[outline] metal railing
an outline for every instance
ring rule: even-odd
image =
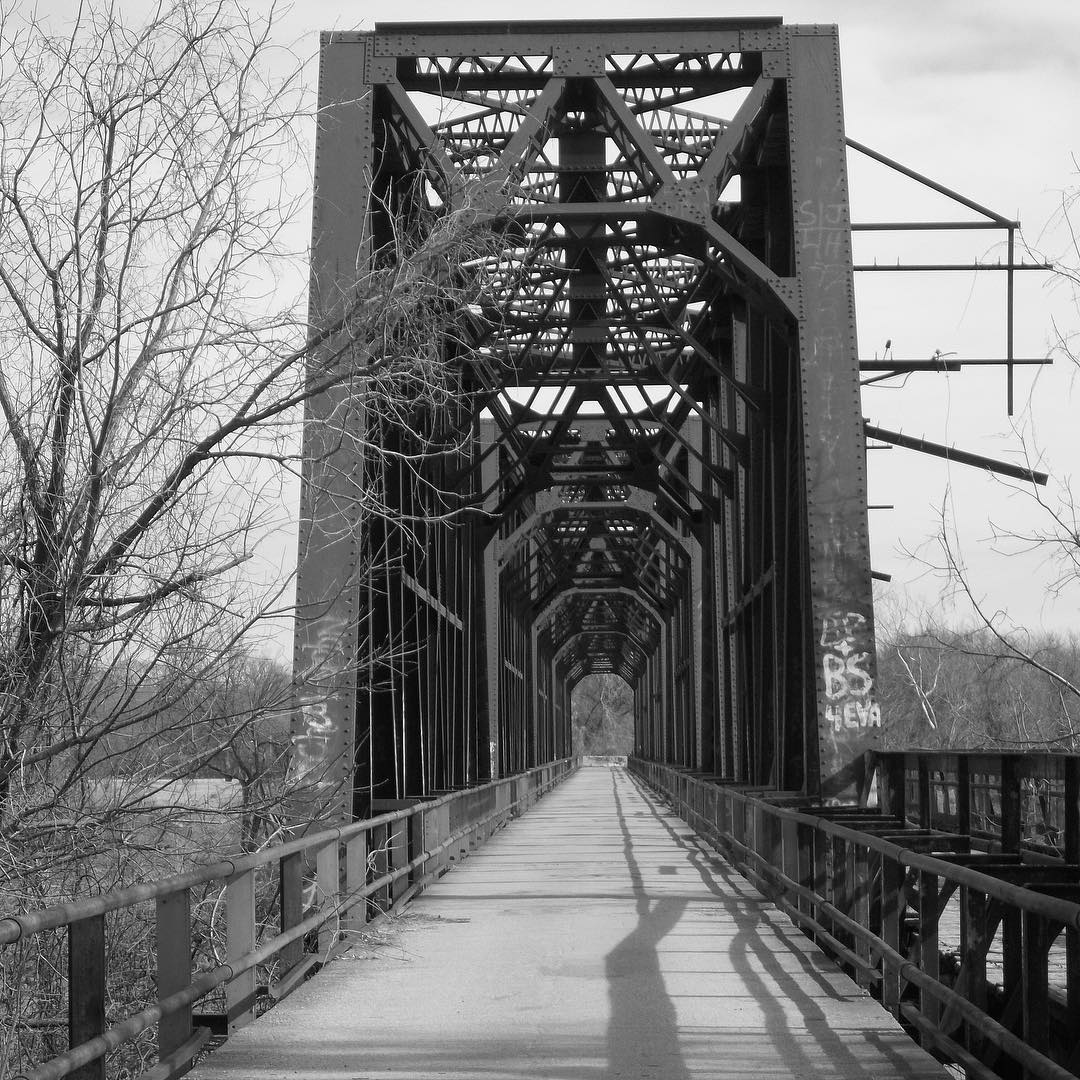
[[[878,771],[885,773],[890,791],[903,788],[903,803],[909,817],[923,827],[962,832],[978,842],[1016,851],[1020,846],[1060,857],[1071,863],[1080,862],[1080,755],[993,753],[966,751],[909,751],[877,754],[875,760]]]
[[[978,767],[956,786],[956,809],[934,815],[933,772],[949,769],[930,755],[879,755],[870,761],[877,806],[821,807],[800,794],[758,790],[662,764],[631,758],[630,769],[670,801],[679,815],[722,852],[787,915],[887,1007],[928,1050],[980,1080],[1021,1076],[1063,1080],[1080,1074],[1080,868],[1077,864],[1076,759],[1053,758],[1073,805],[1063,795],[1061,847],[1071,858],[1052,857],[1039,844],[1024,846],[1020,833],[1025,787],[1045,755],[978,755]],[[995,789],[1000,822],[981,837],[940,826],[963,823],[979,787],[964,789],[974,775],[983,787]],[[945,912],[958,919],[959,951],[943,958],[938,942]],[[1064,986],[1052,992],[1048,977],[1051,948],[1064,953]],[[987,978],[990,949],[1001,949],[1001,986]],[[909,767],[915,770],[916,784],[909,784]]]
[[[276,958],[281,969],[272,996],[280,1000],[318,966],[349,945],[346,932],[365,927],[371,907],[380,912],[401,905],[446,869],[449,862],[476,847],[577,768],[578,759],[568,758],[480,786],[458,791],[360,821],[173,876],[73,902],[0,919],[0,946],[8,946],[45,932],[67,927],[68,1050],[24,1073],[25,1080],[54,1080],[66,1076],[99,1080],[105,1076],[105,1056],[157,1025],[158,1061],[141,1080],[163,1080],[182,1071],[208,1041],[211,1029],[193,1023],[193,1006],[215,991],[223,991],[229,1032],[255,1018],[256,969]],[[105,1024],[107,962],[105,915],[152,900],[156,906],[156,1002],[112,1025]],[[225,890],[225,962],[194,975],[192,969],[192,889],[220,882]],[[278,931],[269,941],[257,942],[255,872],[266,866],[277,870]]]

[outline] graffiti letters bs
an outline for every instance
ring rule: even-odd
[[[881,728],[881,710],[873,695],[873,679],[869,670],[870,653],[861,646],[868,643],[867,620],[863,615],[852,612],[839,612],[824,618],[820,642],[825,651],[822,658],[827,720],[834,732]]]

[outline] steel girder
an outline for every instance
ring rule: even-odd
[[[332,307],[342,272],[391,239],[381,208],[405,185],[427,214],[471,202],[505,231],[460,366],[469,404],[459,417],[459,453],[423,467],[431,491],[442,485],[483,513],[429,525],[417,543],[381,523],[373,546],[394,549],[372,582],[358,571],[373,543],[350,527],[349,480],[365,467],[342,440],[332,398],[308,409],[308,458],[333,465],[331,479],[305,485],[296,662],[309,667],[330,639],[339,656],[371,650],[381,634],[403,646],[385,672],[328,682],[313,732],[310,708],[297,710],[297,745],[316,734],[340,794],[354,765],[361,796],[407,798],[483,777],[489,738],[502,771],[527,767],[569,751],[569,690],[589,672],[618,672],[635,687],[636,744],[639,754],[747,782],[849,799],[860,783],[856,765],[878,734],[862,421],[860,414],[838,45],[835,29],[757,19],[658,22],[380,25],[372,33],[326,34],[323,39],[313,267],[313,311]],[[430,509],[407,479],[384,467],[377,477],[391,506],[417,516]],[[388,439],[398,438],[380,418],[350,418]],[[333,512],[316,512],[315,490],[330,491]],[[445,662],[460,670],[456,690],[446,682]]]

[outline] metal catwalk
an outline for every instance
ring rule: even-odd
[[[776,1080],[948,1080],[948,1072],[903,1031],[899,1023],[830,960],[646,787],[621,769],[582,768],[430,888],[370,944],[361,941],[348,962],[335,962],[196,1066],[191,1080],[276,1080],[283,1076],[378,1080],[510,1080],[590,1077],[599,1080],[740,1080],[757,1075]]]

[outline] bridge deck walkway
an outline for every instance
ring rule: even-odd
[[[661,802],[621,768],[584,767],[416,900],[381,947],[363,943],[327,968],[275,1009],[230,1039],[191,1074],[198,1080],[333,1078],[343,1080],[517,1080],[528,1077],[610,1080],[687,1080],[691,1078],[945,1078],[947,1072],[909,1039],[886,1012],[842,973]]]

